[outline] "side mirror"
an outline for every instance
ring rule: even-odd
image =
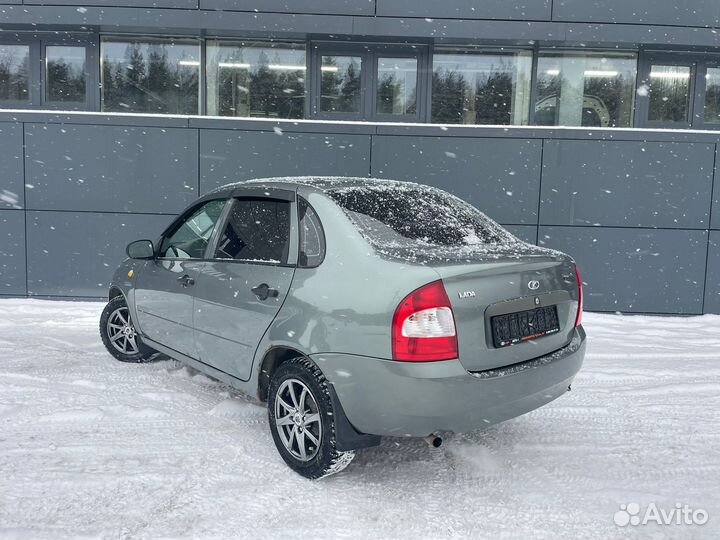
[[[137,240],[127,245],[126,252],[131,259],[150,259],[154,258],[154,250],[153,243],[149,240]]]

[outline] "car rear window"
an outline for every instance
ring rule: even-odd
[[[396,182],[383,182],[375,185],[341,187],[328,190],[330,197],[343,208],[365,237],[373,244],[382,248],[413,249],[425,251],[434,247],[442,251],[459,247],[463,251],[489,248],[494,246],[520,243],[517,239],[475,208],[456,197],[440,190],[426,186]]]

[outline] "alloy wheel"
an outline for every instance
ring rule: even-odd
[[[309,388],[300,380],[292,378],[284,381],[277,390],[275,402],[275,421],[277,429],[283,444],[290,454],[297,459],[304,462],[311,460],[317,455],[322,437],[322,424],[317,403]]]
[[[121,353],[129,356],[137,354],[139,351],[136,338],[137,334],[129,316],[129,312],[127,306],[121,306],[112,312],[108,318],[107,327],[107,335],[110,342],[115,349]]]

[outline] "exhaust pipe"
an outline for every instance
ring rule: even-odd
[[[424,438],[425,442],[432,448],[439,448],[442,444],[443,440],[442,439],[439,435],[435,434],[432,434]]]

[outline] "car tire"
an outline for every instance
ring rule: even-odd
[[[317,479],[337,473],[346,468],[354,457],[355,451],[338,451],[336,447],[334,412],[327,381],[321,371],[307,358],[294,358],[280,365],[272,375],[269,388],[268,407],[270,427],[275,444],[280,454],[289,467],[299,474],[310,479]]]
[[[99,328],[102,341],[109,353],[119,361],[131,363],[140,363],[147,362],[157,352],[144,344],[136,331],[130,316],[127,304],[123,296],[117,296],[109,301],[103,310],[100,320]]]

